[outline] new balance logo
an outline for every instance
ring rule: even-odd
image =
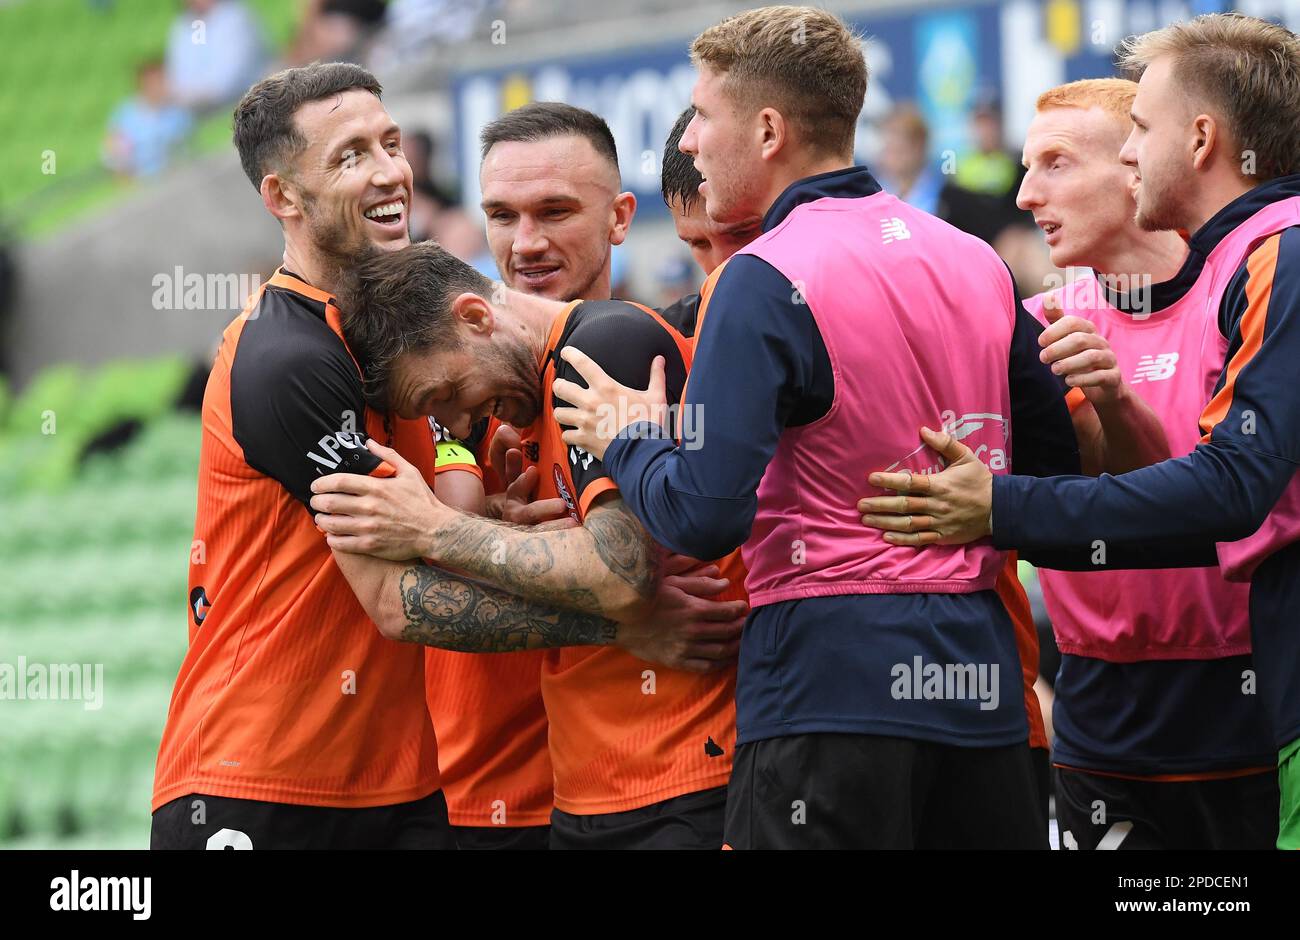
[[[911,235],[904,222],[900,218],[893,217],[881,220],[882,244],[889,244],[894,241],[910,239]]]
[[[1148,354],[1141,357],[1135,371],[1131,384],[1135,384],[1145,381],[1155,381],[1166,380],[1174,375],[1179,357],[1179,352],[1161,354],[1154,356]]]

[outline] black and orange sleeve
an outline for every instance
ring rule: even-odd
[[[317,338],[296,336],[293,343],[277,342],[273,324],[253,320],[244,329],[231,366],[231,431],[249,466],[277,480],[306,507],[311,497],[310,485],[317,477],[339,472],[390,476],[393,468],[366,449],[365,406],[361,377],[346,348],[326,327]]]
[[[657,355],[665,356],[667,399],[671,404],[679,401],[686,378],[686,363],[672,333],[644,309],[621,301],[588,301],[575,308],[556,347],[574,346],[591,358],[612,378],[627,387],[642,389],[648,387],[651,363]],[[584,513],[597,494],[616,488],[606,472],[602,462],[581,448],[569,444],[566,452],[580,508]],[[556,375],[585,387],[586,383],[574,368],[556,356]],[[568,403],[553,399],[560,408]]]

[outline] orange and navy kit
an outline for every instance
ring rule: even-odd
[[[385,420],[365,407],[361,373],[342,337],[339,312],[330,296],[282,269],[276,273],[225,332],[205,394],[196,522],[189,575],[189,644],[172,696],[157,763],[152,808],[192,794],[318,807],[363,808],[424,800],[439,789],[436,741],[424,700],[424,649],[383,639],[358,602],[307,507],[312,480],[336,471],[391,476],[393,469],[366,449],[367,436],[388,441],[432,481],[436,447],[427,421]]]
[[[545,650],[474,654],[431,648],[426,649],[426,696],[430,714],[438,733],[440,773],[452,826],[466,828],[506,827],[511,829],[549,825],[552,806],[553,775],[547,746],[548,724],[540,689],[540,677]],[[439,441],[436,473],[461,470],[478,473],[488,494],[505,491],[497,472],[485,459],[499,421],[491,418],[483,432],[464,442]]]
[[[705,676],[666,668],[612,647],[576,647],[546,651],[541,686],[550,725],[550,755],[554,768],[556,809],[577,816],[618,813],[726,784],[730,774],[735,732],[734,669]],[[584,384],[575,369],[558,358],[559,349],[571,345],[583,351],[614,379],[630,387],[647,387],[652,358],[664,355],[669,398],[674,401],[682,390],[691,356],[690,343],[647,307],[619,301],[581,301],[570,304],[552,323],[541,363],[545,408],[523,437],[525,466],[537,465],[540,477],[538,498],[562,498],[575,518],[582,522],[600,497],[618,492],[595,456],[563,442],[553,411],[559,402],[550,391],[556,376]]]

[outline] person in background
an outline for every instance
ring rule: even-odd
[[[267,62],[266,46],[260,24],[241,0],[186,0],[185,7],[173,21],[169,32],[166,55],[167,80],[175,100],[193,111],[202,113],[237,99],[262,74]]]
[[[120,104],[110,118],[103,158],[106,166],[114,172],[126,177],[152,177],[164,170],[171,157],[187,138],[194,124],[189,112],[172,101],[162,59],[144,61],[137,69],[137,90],[135,95]]]
[[[1033,227],[1029,217],[1015,205],[1015,198],[1023,172],[1018,159],[1005,147],[1001,107],[995,97],[985,94],[978,99],[971,116],[971,130],[974,146],[957,154],[953,174],[939,197],[937,214],[948,222],[998,248],[997,241],[1012,226]]]
[[[922,115],[913,104],[905,102],[897,105],[881,123],[883,142],[877,164],[884,187],[909,204],[931,214],[936,213],[944,179],[928,158],[929,130]]]
[[[326,61],[359,61],[370,40],[383,26],[387,13],[387,0],[308,0],[307,9],[289,57],[294,64],[303,64],[317,60]]]

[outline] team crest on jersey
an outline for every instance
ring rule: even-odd
[[[553,464],[553,475],[558,495],[562,498],[572,518],[580,522],[575,502],[565,482],[562,467],[558,464]]]
[[[1174,375],[1180,354],[1175,352],[1153,356],[1148,354],[1141,357],[1136,367],[1132,384],[1136,384],[1146,381],[1159,381],[1168,379]]]
[[[206,596],[205,588],[197,585],[191,592],[189,599],[190,607],[195,626],[201,626],[207,615],[211,605]]]

